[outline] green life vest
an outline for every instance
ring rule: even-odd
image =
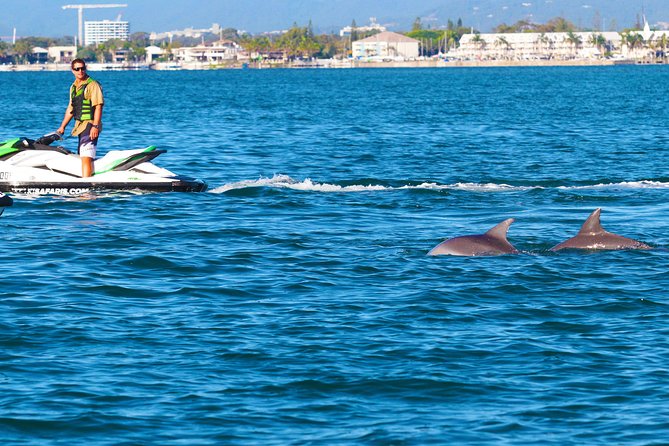
[[[90,99],[85,99],[85,91],[87,86],[94,81],[91,77],[90,76],[78,90],[74,84],[71,86],[71,102],[73,109],[73,117],[78,121],[84,121],[93,120],[93,107]]]

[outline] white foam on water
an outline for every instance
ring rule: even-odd
[[[303,191],[328,192],[351,192],[374,191],[380,191],[392,189],[388,187],[379,185],[356,185],[342,186],[333,184],[313,182],[310,178],[299,182],[286,175],[276,175],[271,178],[266,178],[262,177],[256,180],[245,180],[238,182],[230,183],[214,189],[209,192],[214,193],[223,193],[232,190],[261,187],[283,188]]]
[[[636,181],[613,183],[602,183],[594,185],[578,186],[558,186],[557,189],[568,190],[602,189],[606,188],[621,189],[662,189],[669,188],[669,183],[656,181],[644,180],[640,181]]]
[[[455,189],[478,192],[497,192],[518,191],[522,191],[534,189],[540,189],[543,187],[537,186],[514,186],[502,183],[503,184],[489,183],[455,183],[457,184],[445,186],[448,189]]]
[[[462,190],[480,192],[519,191],[533,189],[538,187],[513,186],[505,184],[485,183],[457,183],[446,185],[425,182],[417,185],[407,185],[394,187],[370,184],[355,184],[345,186],[334,184],[315,182],[308,178],[302,181],[298,181],[286,175],[276,175],[271,178],[261,177],[254,180],[245,180],[227,184],[210,190],[211,193],[222,193],[233,190],[261,187],[283,188],[296,190],[329,193],[382,191],[405,190]]]
[[[227,184],[210,190],[211,193],[223,193],[233,190],[262,187],[279,188],[326,193],[344,193],[378,191],[411,190],[457,190],[486,193],[491,192],[513,192],[547,188],[543,186],[517,186],[501,183],[471,183],[461,182],[450,184],[442,184],[427,182],[415,185],[405,185],[396,187],[370,184],[357,184],[342,186],[343,185],[316,182],[308,178],[301,181],[296,180],[287,175],[277,174],[270,178],[263,177],[253,180],[245,180]],[[644,189],[656,189],[669,188],[669,183],[656,181],[645,180],[626,182],[578,186],[556,186],[555,189],[566,190],[576,190],[609,188]]]

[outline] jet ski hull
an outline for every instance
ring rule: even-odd
[[[133,190],[151,192],[203,192],[207,190],[207,184],[201,180],[182,177],[183,178],[174,178],[167,181],[118,182],[75,181],[67,182],[20,182],[14,183],[0,182],[0,192],[9,192],[18,194],[33,195],[42,195],[46,194],[57,195],[77,195],[97,191],[128,191]]]

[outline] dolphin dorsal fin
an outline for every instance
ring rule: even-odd
[[[496,239],[506,240],[506,236],[510,226],[515,220],[512,217],[498,224],[486,232],[486,235]]]
[[[594,234],[599,234],[607,232],[602,228],[600,221],[601,208],[597,208],[588,218],[580,229],[579,234],[583,235]]]

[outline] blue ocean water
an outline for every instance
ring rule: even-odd
[[[224,444],[522,444],[527,445],[664,444],[669,436],[668,222],[669,66],[375,70],[241,70],[237,71],[92,73],[104,86],[106,101],[100,151],[156,145],[169,151],[155,161],[170,170],[207,180],[210,190],[199,194],[108,193],[82,197],[17,196],[0,220],[4,232],[0,274],[0,439],[3,444],[39,445]],[[63,116],[70,73],[0,73],[0,139],[53,132]],[[512,216],[509,240],[524,254],[498,257],[427,257],[427,251],[448,237],[481,232]],[[652,251],[548,252],[549,248],[575,234],[589,214],[600,206],[604,229],[654,245]]]

